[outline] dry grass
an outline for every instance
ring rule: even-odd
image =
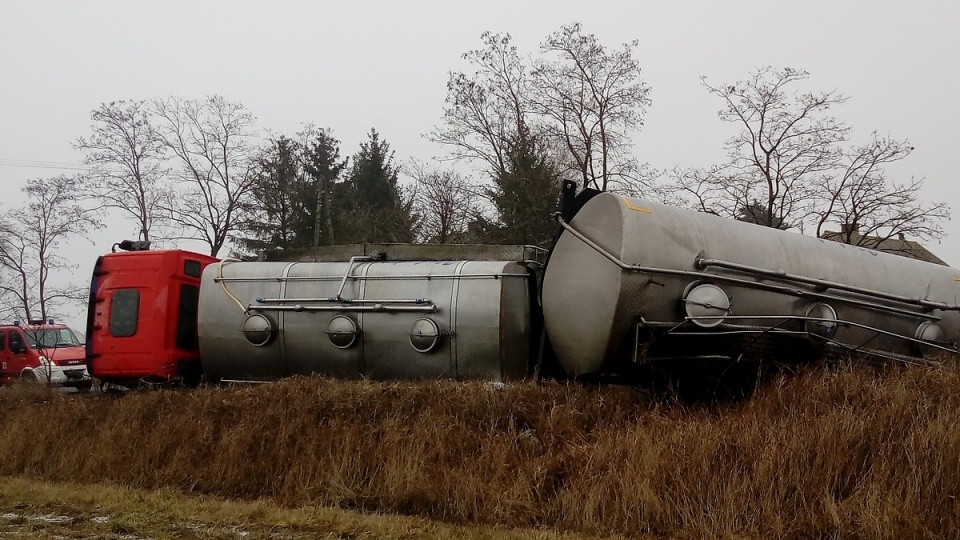
[[[451,525],[414,517],[368,514],[335,509],[305,506],[294,509],[282,508],[266,500],[240,501],[208,497],[187,496],[167,489],[148,491],[101,484],[62,483],[2,477],[0,485],[0,538],[61,539],[71,538],[126,539],[142,538],[161,539],[334,539],[375,539],[546,540],[562,540],[573,536],[546,530]],[[589,540],[578,535],[577,540]]]
[[[546,527],[585,533],[688,537],[784,537],[942,538],[960,536],[960,369],[953,364],[937,368],[909,367],[880,370],[864,367],[817,368],[771,380],[748,401],[683,405],[628,388],[522,384],[503,387],[460,382],[386,383],[301,379],[270,385],[145,392],[88,399],[8,389],[0,393],[0,474],[86,483],[105,482],[136,488],[169,488],[184,492],[247,499],[266,498],[289,507],[312,505],[421,516],[452,522],[515,527]]]

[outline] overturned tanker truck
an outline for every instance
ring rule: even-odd
[[[384,378],[449,377],[501,381],[550,374],[572,377],[629,376],[640,368],[688,361],[726,363],[744,360],[788,362],[851,352],[910,362],[956,351],[960,330],[960,272],[949,267],[617,195],[585,191],[574,197],[576,186],[567,184],[558,210],[559,236],[551,251],[503,247],[465,248],[410,246],[356,246],[354,254],[337,260],[249,261],[220,260],[183,250],[144,250],[136,243],[121,243],[135,249],[100,256],[92,277],[87,330],[87,363],[90,373],[102,381],[120,383],[183,381],[261,381],[299,374]]]

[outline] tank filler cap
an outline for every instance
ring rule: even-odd
[[[914,337],[921,342],[935,344],[944,342],[944,332],[941,326],[935,323],[929,321],[925,321],[918,326]],[[928,346],[923,343],[913,342],[913,348],[915,353],[921,356],[932,356],[937,352],[936,348]]]
[[[418,352],[423,353],[429,352],[435,348],[439,342],[441,334],[438,325],[432,320],[428,318],[420,318],[414,322],[409,334],[409,338],[412,348]]]
[[[693,282],[687,285],[682,297],[684,312],[693,323],[703,328],[715,327],[723,322],[723,318],[731,313],[729,297],[719,286],[697,282]]]
[[[826,339],[831,339],[836,335],[839,325],[837,322],[838,317],[833,307],[825,303],[819,302],[810,305],[806,310],[804,316],[806,319],[804,323],[804,329],[810,336],[814,336]]]
[[[932,342],[942,342],[944,334],[942,328],[937,324],[928,321],[920,324],[916,332],[916,338],[923,341]]]
[[[254,346],[263,346],[268,344],[273,338],[275,331],[272,321],[265,315],[257,313],[249,316],[243,323],[242,331],[247,340]]]
[[[339,349],[345,349],[350,347],[356,343],[359,332],[356,322],[350,317],[343,315],[337,315],[331,319],[327,328],[326,333],[334,346]]]

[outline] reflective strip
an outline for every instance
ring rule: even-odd
[[[652,210],[647,208],[634,205],[630,200],[630,199],[622,195],[621,198],[628,209],[645,213],[652,213]]]

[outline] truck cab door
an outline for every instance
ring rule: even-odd
[[[24,368],[29,367],[35,367],[29,359],[27,346],[23,335],[20,331],[14,330],[10,330],[7,350],[8,354],[8,370],[17,377]]]
[[[9,364],[9,350],[7,346],[7,331],[0,331],[0,383],[6,382],[14,376]]]

